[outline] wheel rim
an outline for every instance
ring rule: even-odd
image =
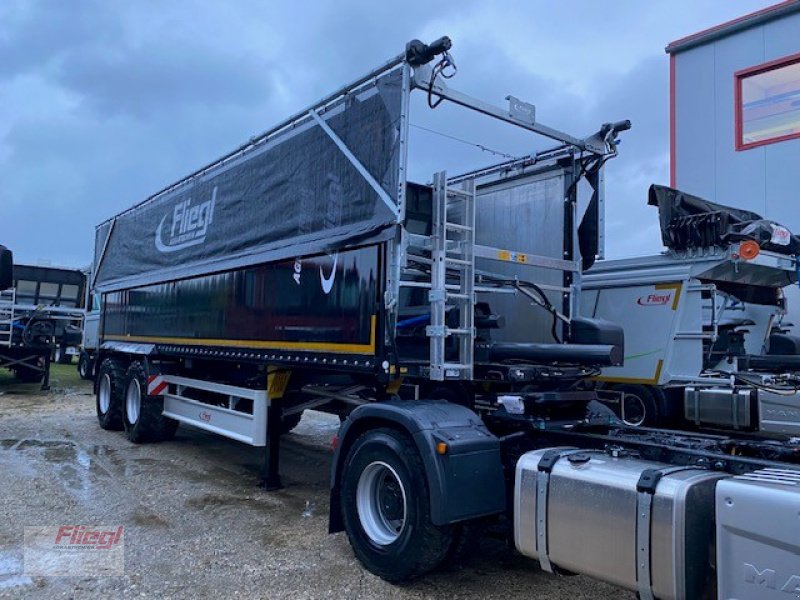
[[[367,466],[362,472],[359,478],[356,494],[357,509],[361,526],[368,538],[374,543],[381,546],[389,545],[399,538],[405,525],[407,514],[407,496],[402,482],[396,471],[389,465],[381,461],[375,461]]]
[[[642,425],[645,421],[647,412],[643,400],[638,395],[625,393],[622,402],[622,418],[624,423],[630,426],[637,427]]]
[[[86,362],[82,357],[80,360],[79,358],[78,371],[80,376],[85,376],[87,371],[87,367]]]
[[[102,414],[106,414],[110,408],[111,398],[111,383],[109,374],[105,374],[101,380],[99,386],[98,391],[99,409]]]
[[[141,389],[138,379],[133,379],[129,385],[126,394],[126,411],[128,422],[131,424],[135,424],[138,420],[141,403]]]

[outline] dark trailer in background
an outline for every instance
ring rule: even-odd
[[[70,363],[73,356],[78,356],[84,313],[87,276],[82,270],[49,266],[19,264],[14,266],[14,278],[15,300],[18,313],[25,311],[46,314],[53,326],[52,357],[54,361],[64,364]]]
[[[49,386],[49,367],[51,359],[67,363],[80,345],[86,277],[80,270],[26,265],[12,265],[9,257],[7,277],[8,288],[0,291],[0,367],[9,369],[22,382],[42,382],[43,388]]]

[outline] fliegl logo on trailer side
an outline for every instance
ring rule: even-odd
[[[217,189],[215,185],[210,200],[194,205],[191,198],[180,201],[174,205],[173,210],[162,217],[155,234],[155,246],[162,253],[174,252],[186,248],[204,243],[209,227],[213,222]],[[167,221],[171,216],[171,222]]]
[[[672,293],[661,294],[655,293],[640,296],[637,300],[637,304],[641,306],[660,306],[667,305],[670,301],[672,297]]]

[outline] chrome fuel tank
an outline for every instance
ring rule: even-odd
[[[614,458],[603,452],[560,448],[533,451],[522,456],[517,463],[515,487],[515,544],[522,554],[537,559],[546,571],[559,569],[588,575],[637,592],[642,598],[695,599],[714,597],[714,494],[716,483],[726,475],[695,468],[680,467],[628,457]]]

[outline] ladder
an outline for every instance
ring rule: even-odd
[[[0,292],[0,346],[10,347],[12,345],[15,301],[15,288]]]
[[[430,379],[437,381],[452,379],[470,380],[473,376],[475,330],[474,324],[475,282],[474,250],[475,242],[475,179],[464,180],[459,187],[449,188],[445,171],[435,173],[433,183],[431,249],[431,277],[429,295],[431,321],[425,332],[430,339]],[[445,352],[447,340],[451,336],[458,336],[458,353],[457,362],[447,362]],[[458,327],[448,327],[447,314],[450,309],[457,309],[459,316]],[[446,283],[448,271],[451,275],[451,284]]]

